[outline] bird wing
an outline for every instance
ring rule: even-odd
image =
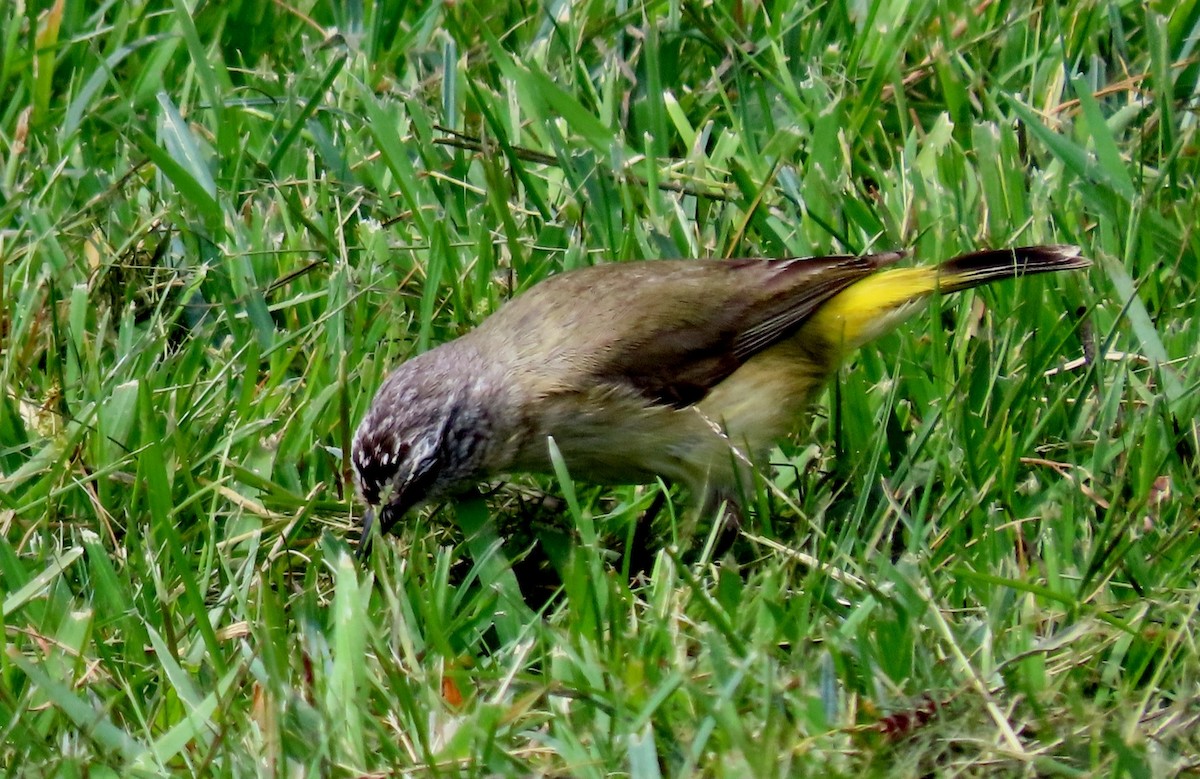
[[[825,302],[849,285],[904,256],[895,252],[860,257],[838,256],[808,258],[673,261],[607,264],[551,277],[509,303],[483,326],[505,332],[532,370],[546,379],[546,391],[569,391],[597,385],[632,389],[652,403],[682,408],[697,402],[749,358],[787,338]]]

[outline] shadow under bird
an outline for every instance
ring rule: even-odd
[[[697,504],[736,499],[750,463],[759,463],[773,444],[799,430],[812,399],[846,355],[910,317],[931,297],[1017,276],[1085,268],[1092,264],[1073,246],[1033,246],[965,254],[935,266],[890,268],[904,253],[777,259],[642,261],[601,265],[554,275],[511,300],[470,333],[400,364],[384,381],[353,439],[352,458],[361,494],[368,505],[362,538],[366,545],[375,515],[385,533],[413,507],[459,494],[496,474],[553,471],[547,439],[553,437],[572,476],[597,483],[648,483],[659,477],[688,486]]]

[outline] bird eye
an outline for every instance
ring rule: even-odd
[[[411,490],[419,486],[428,482],[436,471],[438,464],[438,457],[435,455],[430,455],[415,463],[409,476],[405,481],[404,487],[406,491]]]

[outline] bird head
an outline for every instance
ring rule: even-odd
[[[352,448],[352,459],[361,495],[370,508],[364,518],[363,535],[366,539],[376,511],[382,532],[386,532],[410,510],[463,491],[483,477],[483,447],[487,426],[480,404],[474,401],[469,384],[448,379],[438,368],[441,356],[435,350],[403,364],[387,378],[355,433]]]

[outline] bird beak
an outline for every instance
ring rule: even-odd
[[[409,497],[412,493],[422,491],[424,488],[414,489],[413,485],[418,484],[430,473],[426,470],[409,474],[402,484],[393,484],[379,496],[379,505],[368,504],[363,515],[362,531],[356,555],[357,559],[364,559],[369,554],[372,543],[372,531],[375,525],[379,524],[379,533],[388,534],[392,528],[407,512],[421,504],[423,500],[414,500]],[[396,501],[398,495],[401,499]]]
[[[376,510],[374,506],[368,505],[363,516],[362,531],[355,555],[358,560],[365,560],[370,551],[372,538],[371,537],[371,532],[375,523],[375,518]]]

